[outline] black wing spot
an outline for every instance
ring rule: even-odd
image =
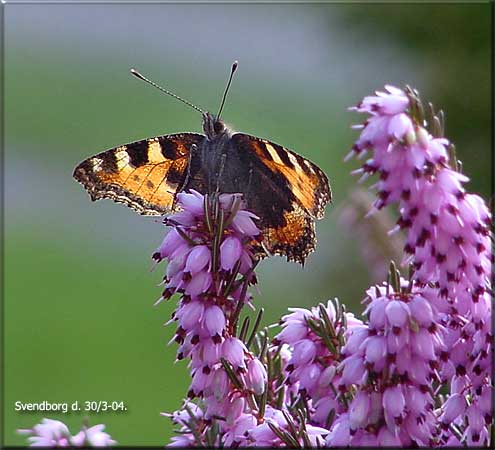
[[[172,165],[168,171],[167,174],[167,182],[174,184],[177,184],[181,183],[184,176],[184,173],[179,171],[179,170]]]
[[[138,141],[128,145],[126,150],[129,156],[129,161],[132,166],[136,168],[140,167],[148,163],[148,142],[145,140],[141,141]]]
[[[101,165],[103,171],[109,173],[116,173],[118,172],[118,168],[116,156],[114,152],[112,151],[108,151],[98,156],[101,160],[102,160]]]
[[[163,138],[158,140],[161,146],[162,155],[167,159],[175,160],[183,156],[179,154],[177,150],[177,143],[170,139]]]

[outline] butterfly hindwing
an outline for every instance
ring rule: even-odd
[[[203,135],[194,133],[180,133],[141,140],[102,152],[80,163],[74,171],[74,176],[87,190],[93,200],[107,198],[123,203],[144,215],[162,215],[173,210],[175,205],[176,194],[181,190],[187,178],[191,149],[193,145],[199,147],[205,138]]]
[[[268,223],[264,223],[261,228],[263,237],[263,245],[254,244],[256,256],[263,258],[271,254],[276,254],[286,256],[289,261],[293,261],[304,264],[306,258],[315,248],[316,242],[314,220],[307,215],[298,204],[294,203],[290,210],[286,211],[283,216],[284,223],[272,226]]]

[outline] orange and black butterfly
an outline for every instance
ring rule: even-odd
[[[261,218],[258,223],[263,235],[263,247],[258,247],[257,252],[260,257],[266,256],[266,252],[287,256],[288,260],[304,263],[307,256],[315,247],[314,221],[323,217],[326,204],[331,200],[331,192],[327,178],[323,171],[313,163],[288,149],[266,140],[230,130],[219,117],[237,64],[234,64],[219,112],[216,116],[204,111],[153,83],[134,70],[134,75],[193,107],[202,113],[204,134],[194,133],[179,133],[150,138],[123,145],[98,154],[80,163],[74,171],[74,178],[86,188],[93,200],[108,198],[125,204],[143,215],[162,215],[172,212],[177,208],[176,201],[178,193],[192,189],[205,193],[242,193],[248,209]]]

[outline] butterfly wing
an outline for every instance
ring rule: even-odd
[[[314,220],[323,218],[325,206],[331,201],[331,192],[327,177],[321,169],[313,163],[299,155],[279,145],[266,140],[241,133],[237,133],[232,136],[233,144],[243,165],[251,172],[249,185],[244,190],[248,206],[260,217],[264,240],[264,245],[270,253],[285,255],[288,259],[302,263],[315,246]]]
[[[102,152],[80,163],[74,170],[74,178],[84,186],[93,200],[107,198],[125,204],[143,215],[161,215],[174,210],[176,195],[181,190],[187,179],[189,162],[191,153],[191,148],[194,144],[199,148],[205,138],[202,134],[190,133],[180,133],[141,140]]]

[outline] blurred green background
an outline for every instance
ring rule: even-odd
[[[311,306],[336,296],[358,315],[359,303],[373,278],[352,228],[342,226],[339,217],[356,185],[349,173],[358,163],[341,161],[357,135],[348,125],[363,120],[345,109],[387,82],[401,86],[407,83],[419,89],[423,98],[446,110],[447,136],[457,144],[458,155],[472,180],[469,188],[488,198],[491,191],[491,152],[490,5],[486,4],[244,4],[128,4],[4,5],[5,36],[5,142],[4,429],[4,445],[22,445],[25,441],[14,430],[32,426],[45,416],[64,420],[75,434],[82,421],[82,414],[39,414],[14,412],[14,402],[124,400],[128,412],[89,414],[90,424],[103,423],[120,445],[165,445],[172,435],[171,424],[158,413],[176,410],[186,392],[189,380],[185,362],[174,364],[175,345],[167,346],[175,327],[161,327],[175,307],[175,300],[153,309],[163,266],[152,272],[150,256],[166,232],[161,224],[108,201],[93,203],[71,176],[76,163],[104,149],[141,138],[181,131],[201,131],[200,115],[129,76],[129,67],[136,67],[159,83],[205,108],[216,110],[233,59],[240,62],[223,118],[237,130],[267,138],[297,151],[320,165],[330,177],[335,201],[317,227],[319,245],[304,269],[279,258],[264,261],[259,267],[260,291],[254,303],[267,309],[263,324],[275,323],[289,306]]]

